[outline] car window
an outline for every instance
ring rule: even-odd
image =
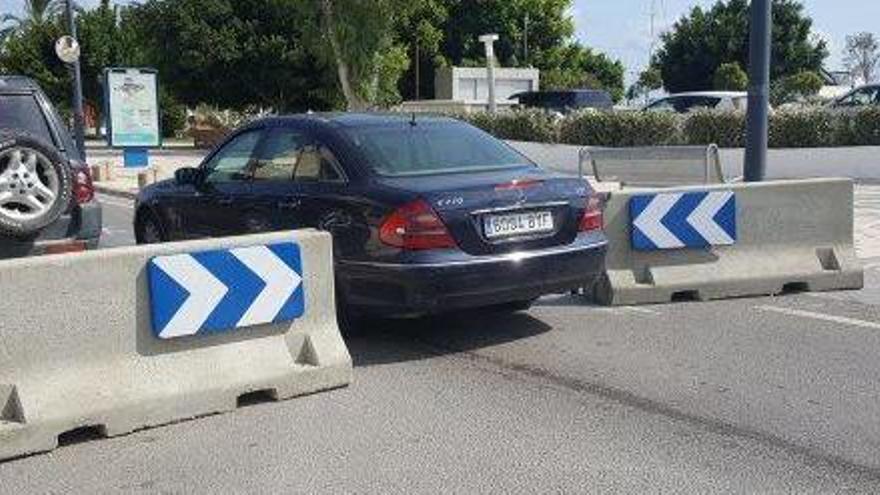
[[[247,180],[250,176],[248,169],[255,149],[261,134],[260,130],[252,130],[238,135],[224,145],[210,160],[206,165],[207,172],[206,181],[215,183]]]
[[[720,103],[721,98],[709,96],[675,96],[659,100],[648,106],[648,110],[667,111],[674,111],[678,113],[684,113],[701,108],[714,108]]]
[[[716,97],[702,96],[689,96],[691,97],[681,98],[676,107],[676,111],[683,113],[693,110],[703,108],[715,108],[720,103],[721,99]]]
[[[304,147],[294,173],[296,182],[337,182],[343,180],[340,165],[331,151],[326,146],[319,144],[311,144]]]
[[[672,99],[666,98],[654,102],[650,104],[647,108],[648,110],[659,111],[673,111],[675,110]]]
[[[348,130],[347,134],[364,154],[370,167],[380,175],[398,176],[440,173],[481,171],[513,167],[534,166],[528,160],[497,139],[471,126],[459,123],[418,123],[414,125],[406,122],[394,125],[366,127]]]
[[[253,175],[254,180],[293,180],[294,173],[303,153],[303,149],[309,142],[307,135],[297,131],[286,129],[274,129],[269,133],[260,150],[258,159],[255,161]]]
[[[855,91],[851,94],[840,101],[839,105],[850,106],[856,106],[869,105],[878,103],[878,92],[880,88],[871,87],[867,88],[862,88]]]
[[[0,98],[0,128],[20,129],[35,135],[53,144],[57,144],[53,138],[46,120],[34,96],[29,94],[2,94]]]

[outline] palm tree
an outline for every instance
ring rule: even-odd
[[[5,14],[0,17],[0,46],[9,37],[15,33],[28,27],[40,25],[56,20],[65,10],[67,0],[25,0],[24,5],[24,15],[20,17],[10,14]]]

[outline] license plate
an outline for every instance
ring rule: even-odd
[[[553,219],[551,212],[547,211],[536,211],[536,212],[496,215],[491,215],[484,218],[484,231],[487,238],[492,239],[504,237],[550,232],[554,230]]]

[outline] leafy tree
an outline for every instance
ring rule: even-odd
[[[316,19],[313,6],[307,1],[271,0],[148,0],[144,3],[126,8],[122,13],[123,28],[131,31],[137,44],[142,47],[141,62],[159,69],[160,79],[178,100],[190,106],[203,102],[226,108],[242,109],[251,106],[271,107],[277,111],[323,110],[338,106],[339,98],[331,67],[320,57],[314,55],[309,34]]]
[[[628,88],[626,95],[627,100],[632,101],[644,97],[647,104],[651,92],[662,88],[662,77],[659,70],[653,67],[649,67],[641,72],[637,81]]]
[[[78,33],[82,56],[80,63],[82,78],[84,99],[100,113],[103,109],[103,70],[107,67],[140,65],[144,60],[139,47],[131,32],[117,23],[117,10],[110,5],[110,0],[101,0],[99,6],[91,10],[82,11],[77,17]]]
[[[713,80],[713,86],[715,90],[732,91],[743,91],[747,89],[749,80],[748,75],[735,61],[731,63],[725,63],[719,66],[715,73]]]
[[[880,62],[880,44],[873,34],[868,32],[863,32],[850,36],[846,36],[845,63],[846,67],[854,77],[859,77],[866,83],[873,81],[875,76],[875,72]]]
[[[329,58],[335,63],[338,80],[349,110],[360,110],[393,102],[399,99],[396,85],[409,63],[405,48],[397,42],[393,29],[395,22],[412,11],[413,3],[409,0],[318,0],[321,30],[329,48]]]
[[[19,17],[9,13],[0,15],[0,43],[17,32],[23,32],[28,28],[34,26],[42,26],[53,23],[57,20],[58,16],[63,13],[66,5],[66,0],[25,0],[24,5],[24,17]]]
[[[716,71],[723,63],[737,63],[742,67],[748,67],[749,5],[748,0],[719,0],[714,6],[708,9],[697,7],[676,22],[671,31],[663,35],[661,47],[651,64],[660,69],[665,87],[670,92],[712,89]],[[802,70],[819,71],[828,52],[825,42],[814,38],[812,34],[812,20],[804,13],[802,4],[796,0],[772,0],[773,18],[771,79],[775,79],[794,74]]]
[[[15,35],[7,38],[0,53],[0,73],[23,75],[33,78],[43,89],[51,100],[63,110],[68,108],[70,104],[70,84],[71,79],[68,67],[57,58],[54,49],[55,40],[66,33],[58,23],[45,22],[47,23],[29,23],[22,26],[17,30]]]
[[[483,65],[484,49],[477,37],[482,34],[497,33],[499,38],[495,45],[496,56],[501,66],[531,66],[542,70],[542,86],[549,89],[598,88],[608,90],[617,101],[624,96],[624,70],[622,64],[573,41],[574,24],[570,14],[571,0],[441,0],[446,6],[448,15],[442,29],[443,35],[440,51],[445,65]],[[528,33],[526,33],[526,17],[528,17]],[[528,42],[527,51],[525,45],[526,37]],[[429,76],[433,81],[433,72]]]
[[[808,99],[816,96],[824,85],[824,81],[820,75],[811,71],[801,71],[797,73],[783,78],[775,82],[771,89],[771,103],[776,106],[791,102]]]

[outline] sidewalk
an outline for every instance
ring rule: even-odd
[[[95,177],[95,189],[101,193],[133,199],[138,194],[138,175],[143,173],[146,177],[146,183],[149,184],[173,177],[176,170],[183,167],[195,167],[199,165],[207,152],[206,150],[195,149],[191,147],[168,148],[150,151],[150,167],[132,168],[123,167],[123,155],[122,150],[103,147],[88,149],[87,161],[92,166],[99,166],[103,172],[108,172],[109,179],[102,177]]]

